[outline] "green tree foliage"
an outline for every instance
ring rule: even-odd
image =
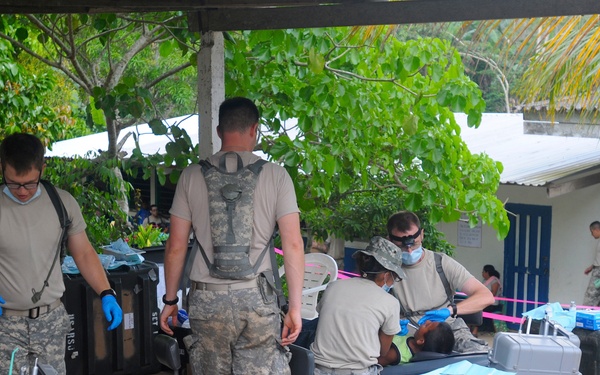
[[[10,15],[2,18],[0,24],[0,38],[10,42],[16,55],[27,54],[67,76],[81,91],[82,100],[89,101],[87,116],[91,128],[107,130],[109,143],[108,151],[109,157],[116,157],[118,150],[117,140],[121,129],[139,122],[147,122],[155,118],[170,117],[174,114],[192,113],[195,105],[195,69],[189,69],[195,62],[194,35],[188,32],[186,15],[178,13],[161,14],[149,13],[145,14],[123,14],[67,15],[57,14],[35,15]]]
[[[119,238],[124,238],[130,230],[125,224],[127,222],[126,215],[121,209],[114,197],[119,192],[115,187],[121,186],[114,172],[114,168],[120,166],[115,164],[115,159],[101,161],[90,154],[88,158],[79,158],[67,159],[55,157],[47,159],[47,166],[44,177],[58,187],[70,192],[75,198],[81,207],[84,218],[87,224],[87,233],[93,246],[99,251],[101,245],[106,245]]]
[[[144,14],[79,14],[9,15],[0,19],[0,37],[10,43],[16,56],[27,54],[68,77],[80,89],[80,97],[88,102],[86,116],[91,128],[106,130],[108,135],[108,148],[104,157],[106,162],[120,163],[119,145],[117,141],[121,130],[130,125],[142,122],[157,122],[156,118],[182,113],[192,113],[195,105],[195,72],[190,68],[196,60],[195,38],[187,29],[187,15],[180,13],[161,14],[148,13]],[[126,184],[120,176],[120,170],[115,168],[114,173],[119,188],[114,191],[114,199],[118,200],[123,211],[128,210]],[[155,126],[159,130],[165,126]]]
[[[7,135],[18,132],[26,132],[34,134],[48,144],[68,134],[73,130],[75,122],[69,115],[68,108],[48,105],[43,98],[51,95],[55,86],[52,76],[44,73],[37,75],[30,72],[13,59],[6,43],[0,43],[0,139]]]
[[[462,140],[452,112],[466,112],[470,126],[478,126],[485,106],[478,88],[465,74],[458,52],[447,42],[437,39],[399,40],[395,38],[363,41],[344,29],[311,29],[229,33],[226,49],[226,96],[243,95],[256,99],[269,130],[261,139],[262,148],[275,160],[284,164],[294,180],[303,214],[308,218],[323,217],[323,225],[313,224],[315,230],[334,232],[331,223],[340,222],[358,204],[381,208],[362,215],[362,227],[352,223],[340,224],[342,234],[363,233],[363,238],[380,232],[382,219],[400,207],[423,213],[426,222],[455,221],[465,212],[473,225],[480,220],[493,226],[501,238],[508,232],[508,221],[502,203],[495,197],[501,165],[482,155],[472,155]],[[181,26],[186,19],[176,15],[166,21],[157,15],[146,15],[133,19],[114,15],[80,16],[26,16],[18,22],[29,22],[27,27],[16,27],[17,21],[3,20],[5,33],[0,34],[18,48],[64,72],[93,98],[89,113],[94,118],[101,109],[109,131],[110,157],[116,149],[116,136],[122,125],[135,118],[156,118],[152,93],[153,83],[140,84],[140,73],[131,67],[137,55],[158,45],[158,56],[171,56],[175,50],[187,54],[186,48],[194,38]],[[158,120],[150,120],[154,134],[171,134],[172,141],[167,148],[167,156],[144,155],[137,149],[130,160],[145,162],[144,174],[150,174],[150,166],[162,164],[163,168],[173,167],[172,181],[181,169],[197,159],[197,152],[187,134]],[[27,44],[33,39],[44,44],[49,52],[42,56]],[[294,131],[289,133],[285,121],[298,119]],[[184,64],[165,73],[165,77],[176,76]],[[127,169],[133,166],[110,161],[106,161]],[[158,178],[164,182],[165,172],[159,168]],[[63,40],[63,34],[78,37]],[[71,55],[84,56],[79,62]],[[61,35],[52,35],[51,30],[60,31]]]
[[[375,200],[385,204],[384,196],[392,194],[404,209],[427,212],[427,220],[432,223],[458,220],[462,212],[468,215],[473,225],[480,220],[496,228],[499,237],[504,237],[508,231],[508,220],[502,203],[495,196],[502,166],[484,155],[472,155],[460,137],[460,129],[453,116],[454,111],[467,113],[470,127],[479,125],[485,105],[478,88],[465,74],[458,52],[447,42],[437,39],[421,39],[402,42],[395,38],[365,42],[349,35],[347,29],[311,29],[235,33],[231,35],[232,46],[227,48],[226,57],[228,79],[226,85],[227,96],[246,95],[260,103],[263,117],[274,134],[262,136],[262,146],[275,160],[284,164],[294,180],[303,213],[311,218],[338,211],[341,219],[348,207],[340,200],[330,199],[337,195],[347,197],[367,190]],[[281,121],[297,118],[296,139]],[[328,220],[324,218],[323,229],[333,231]],[[390,206],[388,215],[398,207]]]

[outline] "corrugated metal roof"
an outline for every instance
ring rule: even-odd
[[[550,183],[600,166],[600,139],[542,135],[523,134],[523,114],[484,114],[481,125],[477,129],[469,128],[466,124],[466,114],[456,114],[456,118],[462,129],[461,136],[472,153],[485,153],[495,160],[502,162],[504,169],[501,175],[501,183],[531,186],[546,186]]]

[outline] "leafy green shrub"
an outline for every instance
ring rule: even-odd
[[[43,177],[58,187],[71,193],[77,201],[81,208],[84,219],[87,224],[87,234],[94,248],[99,251],[101,246],[106,245],[120,238],[126,237],[131,231],[127,223],[127,215],[121,208],[118,201],[120,181],[114,172],[114,168],[119,165],[113,160],[91,159],[76,157],[72,159],[54,157],[46,159],[47,166]],[[129,189],[130,185],[126,183],[125,188]]]
[[[150,225],[145,226],[139,225],[136,231],[129,235],[126,239],[130,247],[141,249],[154,246],[161,246],[168,237],[161,229]]]

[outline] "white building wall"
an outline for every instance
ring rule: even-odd
[[[552,206],[552,224],[550,265],[549,296],[550,302],[556,302],[567,303],[573,299],[577,304],[582,304],[584,293],[589,281],[589,276],[584,275],[583,271],[594,260],[596,243],[589,231],[589,224],[595,220],[600,220],[600,186],[596,185],[554,198],[547,198],[545,188],[504,185],[499,188],[498,195],[499,199],[504,202],[538,205]],[[481,279],[481,270],[485,264],[493,264],[503,276],[504,262],[504,242],[497,240],[496,233],[492,228],[484,225],[482,229],[482,248],[456,247],[454,257],[470,271],[476,278]],[[458,223],[440,223],[437,228],[446,234],[446,239],[453,245],[457,246],[458,228]]]

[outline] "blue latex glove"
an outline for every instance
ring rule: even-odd
[[[109,331],[114,329],[120,325],[122,321],[123,317],[122,310],[118,304],[114,296],[110,295],[105,295],[107,296],[102,297],[102,307],[105,317],[110,324],[108,328]]]
[[[408,325],[410,321],[408,319],[404,319],[399,321],[401,328],[400,332],[396,334],[399,336],[404,336],[408,334],[409,332]]]
[[[5,302],[5,301],[0,295],[0,304],[4,304]],[[0,317],[2,314],[2,309],[0,306]]]
[[[427,320],[434,322],[443,322],[450,316],[450,312],[447,308],[443,308],[443,309],[436,310],[432,310],[425,312],[425,315],[419,320],[418,324],[420,325],[424,324]]]

